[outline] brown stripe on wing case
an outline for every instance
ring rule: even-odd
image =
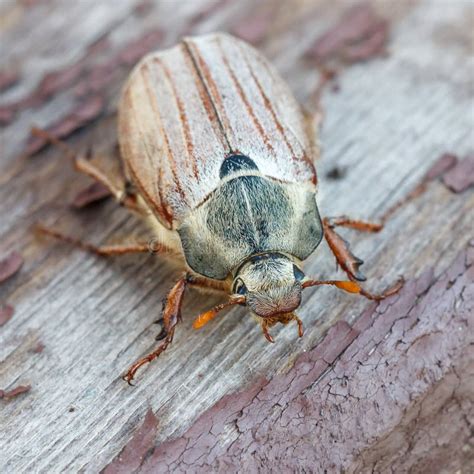
[[[165,130],[161,116],[156,100],[156,96],[152,93],[152,89],[150,86],[150,73],[151,75],[149,64],[145,63],[147,73],[148,74],[144,75],[146,90],[149,97],[149,100],[158,121],[161,133],[165,142],[166,147],[166,151],[171,172],[173,176],[173,180],[176,186],[177,191],[185,203],[189,204],[185,193],[181,187],[181,184],[178,178],[176,161],[171,149],[168,137]]]
[[[299,159],[293,151],[292,153],[294,159],[298,161],[303,161],[307,163],[310,167],[312,171],[313,176],[311,180],[313,184],[317,185],[317,172],[313,160],[309,158],[306,151],[303,146],[300,142],[298,138],[291,129],[288,129],[303,151],[303,155]],[[276,77],[274,73],[268,66],[264,61],[259,61],[266,70],[269,76],[273,78],[273,80],[281,80]],[[245,60],[251,72],[253,78],[256,80],[257,86],[263,95],[265,95],[263,89],[254,76],[249,64],[248,63],[247,58],[244,53]],[[266,100],[268,100],[271,108],[271,104],[268,98],[265,96]],[[285,140],[288,145],[290,144]]]
[[[225,111],[217,85],[212,77],[208,66],[201,54],[199,52],[197,45],[188,40],[183,40],[183,42],[195,67],[197,73],[200,77],[203,86],[210,100],[215,113],[223,135],[225,138],[230,152],[234,151],[229,140],[228,133],[232,131],[229,120],[225,113]]]
[[[162,200],[161,199],[161,192],[160,195],[160,203],[159,207],[156,201],[147,191],[140,180],[136,171],[133,166],[129,161],[129,169],[132,179],[139,189],[140,193],[148,204],[150,205],[155,212],[164,222],[168,222],[169,226],[168,228],[172,229],[172,216],[168,213]]]
[[[268,149],[275,155],[275,151],[262,125],[255,114],[251,105],[243,89],[230,65],[226,57],[221,44],[220,40],[218,40],[217,43],[221,52],[221,57],[227,70],[238,93],[249,115]]]
[[[191,133],[187,116],[185,110],[183,102],[177,90],[170,72],[166,65],[161,61],[159,57],[155,57],[153,60],[161,67],[170,85],[177,106],[179,111],[181,126],[188,155],[189,160],[192,166],[194,176],[197,180],[199,174]]]
[[[215,107],[212,101],[209,93],[205,85],[202,77],[197,69],[197,66],[191,55],[189,48],[183,40],[183,51],[185,60],[188,65],[190,71],[195,77],[195,84],[203,106],[207,114],[211,126],[222,145],[230,151],[231,150]]]
[[[128,158],[133,154],[130,145],[129,140],[126,139],[121,141],[121,144],[124,149],[123,157],[126,163],[127,168],[135,185],[139,188],[140,193],[147,203],[156,214],[169,223],[171,228],[172,221],[167,219],[161,207],[163,205],[160,201],[160,207],[157,203],[155,198],[149,194],[140,179],[138,174],[134,168],[133,162],[134,161]],[[130,87],[128,87],[125,92],[123,100],[127,110],[134,110],[132,103],[131,92]],[[129,127],[127,121],[123,122],[128,131]],[[141,135],[141,130],[136,131]],[[141,138],[142,143],[146,142]]]
[[[282,137],[286,145],[290,152],[293,159],[297,159],[296,155],[293,148],[286,135],[285,130],[277,116],[275,111],[272,105],[270,100],[264,91],[261,84],[258,79],[255,75],[252,69],[244,52],[241,50],[242,55],[254,82],[262,98],[265,107],[270,113],[277,129]]]
[[[157,187],[158,193],[162,207],[163,214],[164,214],[167,221],[172,225],[173,220],[173,216],[169,213],[167,205],[165,203],[165,199],[163,193],[163,168],[158,169],[157,183]]]

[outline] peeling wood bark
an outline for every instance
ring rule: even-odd
[[[472,248],[465,245],[473,236],[472,139],[472,76],[469,63],[472,52],[472,6],[462,2],[374,2],[378,17],[389,21],[388,56],[337,70],[339,91],[324,90],[323,158],[317,165],[321,183],[320,208],[324,216],[341,215],[376,220],[398,200],[414,190],[431,169],[425,192],[395,214],[380,234],[367,236],[345,231],[355,253],[366,261],[367,288],[374,291],[391,285],[401,273],[410,281],[400,296],[376,307],[359,298],[327,289],[307,290],[300,315],[306,327],[304,339],[298,339],[292,328],[275,327],[276,344],[268,345],[253,321],[239,308],[196,332],[191,329],[193,317],[218,302],[214,297],[193,293],[188,297],[172,348],[139,377],[137,387],[131,389],[119,378],[127,366],[153,346],[161,300],[177,276],[170,262],[154,256],[105,260],[32,236],[31,227],[37,221],[54,224],[66,232],[95,243],[125,240],[135,234],[152,239],[150,232],[111,201],[73,211],[69,203],[92,182],[74,173],[66,156],[49,147],[28,159],[22,157],[31,125],[48,128],[70,116],[67,142],[80,152],[97,151],[102,166],[117,173],[115,108],[118,94],[133,63],[148,50],[170,46],[182,35],[221,30],[245,34],[271,59],[302,103],[308,103],[317,81],[316,67],[307,55],[313,45],[341,19],[349,6],[344,0],[239,1],[145,2],[130,0],[115,2],[83,0],[76,2],[4,2],[0,7],[1,74],[14,66],[18,80],[0,92],[0,256],[17,250],[25,260],[21,271],[0,285],[0,301],[15,307],[15,315],[0,328],[0,386],[3,390],[31,385],[31,390],[10,400],[0,399],[0,471],[5,473],[77,471],[98,472],[125,454],[131,470],[187,470],[235,471],[254,467],[317,470],[315,466],[339,467],[351,472],[459,469],[473,466],[468,434],[472,421],[472,361],[466,348],[472,334],[472,287]],[[308,262],[307,273],[322,278],[342,278],[325,246]],[[104,105],[85,127],[76,131],[74,112],[98,96]],[[127,449],[136,445],[141,427],[148,433],[141,449],[129,458]],[[446,152],[460,159],[447,158],[433,171],[432,165]],[[145,417],[151,408],[156,418]]]
[[[260,382],[244,391],[225,397],[202,415],[182,437],[160,444],[141,466],[139,473],[186,472],[189,468],[204,472],[287,472],[389,472],[453,472],[474,463],[474,445],[471,416],[474,408],[474,360],[470,350],[474,341],[474,240],[439,278],[435,278],[431,269],[427,270],[416,280],[407,282],[399,294],[366,310],[352,327],[342,321],[335,324],[318,347],[299,357],[289,372]]]
[[[19,252],[13,251],[6,256],[0,260],[0,283],[10,278],[19,271],[22,266],[24,262],[22,257]]]
[[[136,471],[140,467],[149,451],[153,449],[158,427],[158,422],[152,410],[149,409],[140,428],[136,431],[131,439],[120,453],[103,471],[104,474],[125,474]]]

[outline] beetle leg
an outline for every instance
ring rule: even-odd
[[[121,185],[116,183],[101,169],[99,167],[83,157],[74,157],[74,166],[77,171],[83,173],[105,186],[119,203],[121,205],[131,210],[143,214],[147,214],[146,210],[139,205],[136,194],[132,191],[129,183],[125,182]]]
[[[155,350],[144,357],[138,360],[131,366],[123,377],[124,380],[130,384],[139,368],[157,358],[172,343],[175,329],[178,323],[181,322],[181,308],[184,294],[187,284],[187,278],[184,277],[177,281],[170,291],[167,296],[162,315],[164,324],[165,336],[158,347]]]
[[[415,188],[404,197],[389,208],[384,214],[381,219],[382,222],[385,223],[400,209],[404,206],[423,194],[428,188],[427,183],[428,185],[429,178],[425,177]]]
[[[52,228],[38,224],[34,227],[36,231],[42,234],[50,236],[58,240],[65,242],[81,249],[95,254],[101,256],[113,256],[134,253],[157,253],[158,251],[161,253],[171,253],[172,250],[163,246],[158,249],[155,245],[152,247],[149,243],[143,242],[138,242],[123,244],[96,246],[65,234]]]
[[[205,278],[195,275],[188,273],[186,279],[187,277],[187,282],[190,286],[203,289],[207,289],[220,292],[224,292],[228,293],[229,289],[228,288],[229,285],[222,281]]]
[[[324,235],[330,249],[334,255],[337,262],[346,274],[352,279],[365,282],[366,278],[359,268],[364,262],[352,253],[349,247],[349,243],[338,234],[334,229],[335,225],[331,224],[330,219],[324,217],[323,222]]]
[[[375,233],[381,231],[383,228],[383,224],[379,223],[374,223],[360,220],[356,220],[349,218],[346,216],[338,216],[340,217],[325,218],[324,220],[327,225],[332,228],[337,227],[344,227],[353,229],[358,230],[364,232],[368,232]]]
[[[267,320],[266,319],[262,319],[261,324],[262,331],[265,337],[268,341],[268,342],[273,343],[275,342],[273,338],[270,333],[269,334],[268,328],[274,325]]]
[[[339,218],[324,218],[323,223],[324,235],[327,242],[338,263],[351,280],[365,281],[366,277],[360,272],[360,267],[364,262],[353,254],[349,247],[349,243],[338,234],[334,228],[337,226],[341,226],[369,232],[378,232],[383,228],[383,224],[377,224],[349,219],[344,216]],[[359,293],[369,299],[379,301],[398,292],[403,285],[403,279],[400,279],[395,285],[379,295],[373,294],[361,288]]]
[[[131,190],[126,182],[120,183],[115,182],[102,170],[96,165],[91,162],[87,159],[78,155],[74,149],[67,144],[56,137],[46,130],[35,127],[33,127],[31,133],[42,138],[61,150],[73,161],[76,171],[83,173],[105,186],[120,204],[131,210],[142,214],[146,214],[147,210],[140,206],[137,200],[137,196]]]
[[[152,324],[159,324],[161,325],[161,329],[160,331],[155,338],[156,341],[160,341],[166,338],[167,332],[166,334],[166,330],[164,326],[164,322],[163,317],[161,317]]]

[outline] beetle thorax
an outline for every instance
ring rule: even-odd
[[[249,259],[252,255],[276,252],[293,256],[303,261],[318,245],[322,237],[322,229],[316,204],[314,190],[309,186],[296,183],[282,183],[261,174],[250,158],[237,155],[226,159],[222,165],[221,183],[205,202],[189,213],[177,229],[180,236],[186,260],[193,271],[209,278],[224,280],[243,261]],[[272,267],[269,271],[278,270]]]

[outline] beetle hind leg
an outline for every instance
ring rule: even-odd
[[[129,183],[122,176],[122,179],[113,179],[109,174],[85,157],[79,156],[75,150],[66,143],[62,141],[46,130],[35,127],[33,127],[30,133],[45,140],[65,153],[73,162],[75,170],[88,176],[97,182],[103,185],[117,201],[121,205],[131,210],[140,214],[148,214],[147,209],[143,208],[139,203],[136,195],[131,188]]]
[[[131,185],[128,181],[124,181],[120,184],[116,182],[105,172],[86,158],[82,157],[74,157],[74,166],[77,171],[86,175],[102,185],[107,189],[120,205],[132,211],[145,215],[147,211],[139,205],[137,196],[132,190]]]
[[[332,83],[336,76],[336,71],[327,68],[323,66],[319,66],[319,79],[308,100],[310,106],[302,105],[300,106],[304,120],[305,130],[309,145],[313,162],[317,161],[320,157],[320,146],[318,138],[320,134],[320,130],[323,122],[325,113],[322,104],[322,95],[325,89]]]

